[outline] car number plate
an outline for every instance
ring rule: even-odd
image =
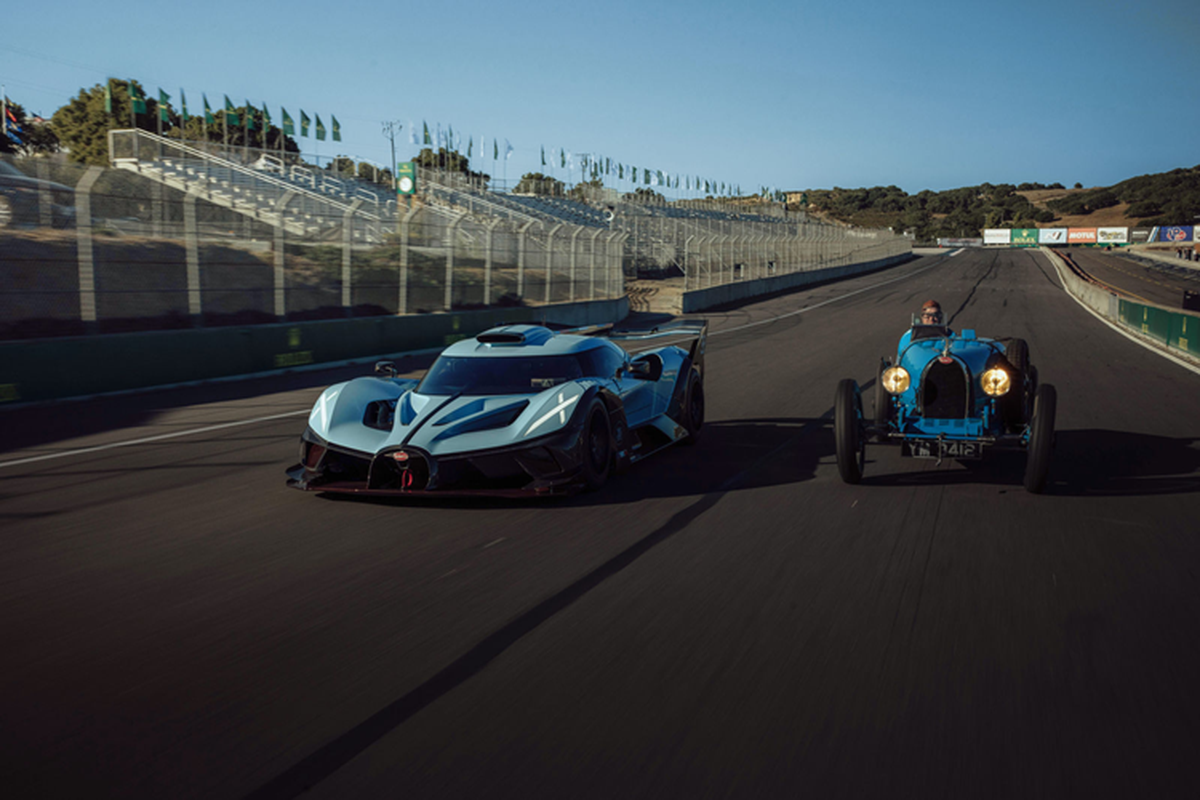
[[[904,454],[913,458],[936,459],[982,459],[983,444],[979,442],[966,441],[909,440],[904,442]]]

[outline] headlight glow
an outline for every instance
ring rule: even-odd
[[[890,367],[883,371],[881,379],[885,390],[892,394],[901,394],[909,388],[911,381],[909,373],[903,367]]]
[[[987,395],[995,397],[1004,395],[1011,389],[1011,379],[1007,372],[999,368],[992,368],[984,372],[981,377],[981,384],[984,391]]]

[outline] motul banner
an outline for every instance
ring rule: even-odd
[[[1101,227],[1097,229],[1097,242],[1105,244],[1123,244],[1128,243],[1129,239],[1128,233],[1130,229],[1123,227]]]
[[[1144,227],[1136,227],[1129,230],[1129,239],[1130,243],[1146,243],[1155,240],[1158,228]]]
[[[1193,226],[1187,225],[1182,226],[1162,226],[1159,231],[1159,241],[1179,243],[1193,241]]]
[[[1011,235],[1011,245],[1037,245],[1039,242],[1039,230],[1035,228],[1033,229],[1013,229]]]
[[[1068,229],[1064,228],[1048,228],[1039,230],[1039,244],[1050,245],[1066,244]]]
[[[983,240],[985,245],[1006,245],[1010,244],[1012,231],[1009,229],[985,229]]]
[[[1097,239],[1097,228],[1070,228],[1068,232],[1068,242],[1071,244],[1079,244],[1096,243]]]

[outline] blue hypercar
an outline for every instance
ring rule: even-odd
[[[862,478],[867,442],[900,445],[905,456],[916,458],[970,460],[981,459],[987,450],[1024,450],[1028,453],[1024,481],[1027,490],[1037,494],[1045,488],[1054,437],[1057,392],[1052,385],[1038,383],[1037,369],[1030,363],[1028,346],[1022,338],[992,339],[978,337],[973,329],[956,333],[943,325],[924,325],[915,323],[900,339],[895,359],[882,358],[875,383],[874,419],[864,419],[860,386],[852,379],[840,381],[835,402],[835,433],[838,469],[844,482],[857,484]]]
[[[392,362],[378,362],[375,376],[359,378],[327,388],[314,405],[300,444],[300,462],[288,470],[288,485],[305,490],[370,494],[547,494],[600,487],[612,473],[676,442],[695,442],[704,420],[704,354],[708,324],[703,321],[684,321],[660,328],[617,335],[600,328],[556,332],[538,325],[510,325],[495,328],[447,347],[420,381],[397,378]],[[686,347],[668,345],[632,355],[613,341],[637,342],[663,336],[685,337]]]

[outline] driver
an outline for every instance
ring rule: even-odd
[[[930,299],[926,301],[922,306],[920,315],[922,324],[927,325],[942,325],[944,320],[943,313],[938,301]]]

